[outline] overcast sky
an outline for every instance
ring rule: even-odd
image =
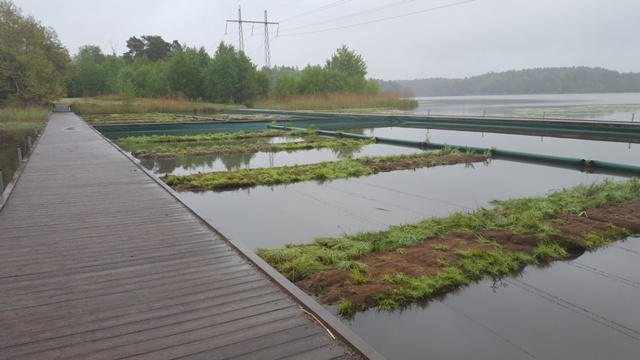
[[[239,48],[238,24],[225,21],[237,19],[240,5],[243,20],[263,21],[266,9],[269,21],[280,23],[269,27],[271,64],[303,67],[309,64],[322,64],[343,44],[363,56],[367,63],[370,77],[388,80],[436,77],[467,77],[486,73],[529,68],[579,66],[601,67],[622,72],[640,72],[640,0],[416,0],[410,1],[384,0],[134,0],[13,0],[25,15],[31,15],[45,26],[53,28],[73,56],[83,45],[99,45],[107,55],[114,48],[118,56],[127,51],[126,41],[130,36],[159,35],[169,42],[176,40],[189,46],[204,47],[212,55],[220,42],[225,41]],[[260,68],[265,64],[264,24],[243,24],[244,50]]]

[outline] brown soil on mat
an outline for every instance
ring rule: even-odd
[[[342,298],[356,304],[370,304],[373,296],[394,288],[393,284],[383,281],[384,274],[401,273],[412,278],[425,275],[434,275],[442,269],[440,264],[444,261],[453,265],[460,259],[454,252],[466,249],[488,247],[493,249],[495,245],[483,244],[476,241],[479,236],[499,244],[502,250],[530,253],[537,245],[537,240],[534,235],[526,235],[505,231],[484,231],[476,233],[451,233],[442,238],[430,238],[425,241],[406,248],[401,252],[375,252],[358,260],[369,266],[367,274],[373,280],[365,284],[354,284],[348,271],[340,270],[321,271],[296,283],[302,289],[317,296],[324,303],[335,303]],[[640,234],[640,200],[616,206],[588,210],[580,214],[562,214],[556,216],[546,224],[559,230],[560,234],[555,237],[571,251],[580,252],[586,250],[581,241],[583,234],[604,231],[611,224],[627,229],[632,234]]]

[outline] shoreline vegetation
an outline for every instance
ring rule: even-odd
[[[73,111],[91,124],[175,122],[226,120],[260,120],[269,121],[283,118],[270,115],[225,114],[225,110],[235,108],[246,108],[241,105],[230,105],[193,101],[179,96],[171,98],[145,98],[125,99],[116,95],[103,95],[98,97],[88,98],[73,98],[63,99],[58,103],[70,106]],[[382,113],[398,111],[408,111],[417,108],[418,104],[417,100],[394,93],[362,94],[331,93],[333,94],[295,96],[284,99],[263,98],[256,101],[250,108],[273,110],[343,111],[347,112],[352,111],[374,113]]]
[[[50,108],[38,106],[32,106],[28,107],[14,107],[0,108],[0,170],[2,170],[2,180],[4,187],[14,180],[13,179],[16,170],[20,164],[17,157],[16,150],[16,145],[19,145],[22,149],[26,149],[28,136],[34,137],[45,125]]]
[[[227,105],[197,101],[192,101],[183,97],[179,96],[163,98],[135,98],[129,99],[121,96],[113,95],[101,95],[101,96],[89,98],[70,98],[61,100],[60,102],[69,105],[74,113],[80,116],[93,115],[98,114],[105,118],[112,117],[117,118],[123,114],[138,114],[149,113],[176,114],[207,115],[218,114],[231,106]]]
[[[0,108],[0,130],[23,129],[33,129],[42,126],[50,110],[48,107],[36,106],[29,107],[16,107]]]
[[[308,165],[300,165],[272,168],[242,169],[233,171],[215,172],[203,174],[185,175],[169,175],[160,177],[167,185],[177,190],[201,191],[212,190],[229,190],[264,185],[280,185],[313,180],[322,182],[331,180],[371,175],[382,172],[457,164],[470,164],[476,162],[484,162],[490,159],[489,154],[478,155],[474,153],[463,153],[453,147],[435,151],[427,151],[415,154],[390,156],[366,157],[355,159],[346,159],[333,162],[324,162]]]
[[[405,96],[392,92],[381,92],[376,94],[363,94],[333,93],[324,95],[320,94],[306,95],[296,96],[284,99],[263,99],[256,101],[253,108],[276,110],[300,110],[323,111],[354,111],[354,110],[366,112],[391,110],[402,111],[409,111],[418,108],[418,101],[409,96]]]
[[[262,248],[255,250],[259,256],[303,290],[316,296],[320,302],[335,305],[340,316],[351,319],[357,312],[372,309],[389,311],[403,308],[419,301],[427,301],[478,280],[516,274],[528,265],[541,265],[605,246],[612,242],[640,232],[640,180],[635,178],[622,182],[607,180],[599,184],[583,185],[550,193],[545,197],[534,197],[492,202],[493,209],[482,208],[468,213],[455,213],[447,217],[426,219],[418,223],[392,226],[386,231],[360,233],[334,238],[317,238],[310,244],[296,245],[290,244],[280,248]]]

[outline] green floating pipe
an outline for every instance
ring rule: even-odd
[[[473,151],[478,154],[482,154],[489,153],[495,159],[513,160],[523,162],[545,165],[551,165],[587,172],[599,172],[607,174],[622,176],[640,176],[640,167],[638,166],[592,160],[581,159],[529,153],[506,150],[461,146],[408,140],[377,137],[373,137],[364,135],[340,132],[324,130],[317,130],[320,135],[341,137],[359,139],[369,139],[374,138],[376,143],[412,147],[438,149],[451,148],[455,148],[468,151]],[[269,125],[269,129],[288,130],[309,130],[307,129],[287,126]]]

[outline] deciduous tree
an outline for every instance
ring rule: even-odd
[[[0,106],[28,104],[43,104],[66,95],[63,80],[69,61],[68,51],[62,46],[54,30],[43,26],[31,16],[24,16],[21,11],[9,0],[0,0]]]

